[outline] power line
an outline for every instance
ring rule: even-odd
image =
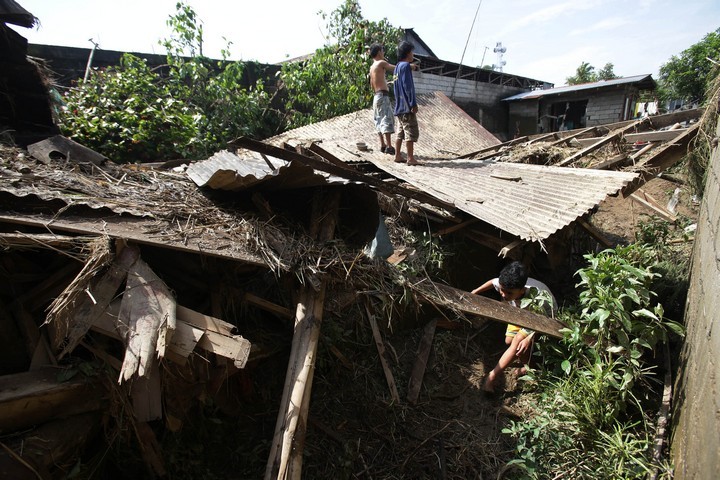
[[[479,12],[480,7],[482,3],[482,0],[480,0],[474,16],[465,46],[463,50],[457,75],[453,84],[453,89],[452,87],[450,98],[453,100],[456,83],[460,76],[462,71],[462,64],[473,29]]]

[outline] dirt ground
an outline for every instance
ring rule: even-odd
[[[329,353],[325,359],[331,364],[318,365],[306,450],[306,478],[449,479],[514,478],[506,464],[512,457],[515,444],[502,430],[523,414],[519,400],[523,392],[517,368],[509,368],[499,389],[501,393],[488,397],[481,388],[484,377],[497,361],[504,350],[503,336],[504,326],[489,322],[479,329],[460,322],[457,329],[437,329],[417,405],[410,405],[406,400],[408,382],[423,331],[422,327],[400,332],[387,331],[385,339],[389,362],[401,399],[399,404],[392,403],[374,345],[365,326],[356,324],[355,332],[346,335],[357,335],[359,349],[345,352],[353,366],[345,367]],[[650,222],[655,212],[631,200],[611,197],[601,204],[591,220],[612,243],[623,244],[637,241],[638,222]],[[638,195],[648,194],[664,207],[677,187],[681,188],[677,210],[681,226],[694,223],[699,210],[688,187],[660,178],[645,184]],[[677,246],[690,255],[692,241]]]

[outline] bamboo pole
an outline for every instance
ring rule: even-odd
[[[295,327],[287,373],[270,454],[264,476],[265,480],[301,480],[302,458],[318,342],[323,315],[323,309],[325,294],[325,283],[322,279],[316,292],[308,281],[298,289]],[[340,199],[340,190],[334,190],[329,193],[329,198],[324,202],[319,190],[314,199],[312,222],[309,231],[321,241],[331,240],[334,236]]]

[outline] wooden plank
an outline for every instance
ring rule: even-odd
[[[528,140],[529,137],[523,136],[501,144],[490,147],[487,147],[479,151],[461,156],[460,159],[468,158],[472,157],[473,160],[480,161],[488,159],[496,156],[511,147],[524,142]]]
[[[392,372],[387,362],[384,344],[376,321],[374,315],[367,309],[369,323],[370,323],[374,339],[379,356],[380,361],[390,392],[393,403],[397,405],[400,401],[400,398]]]
[[[128,270],[126,288],[121,301],[119,317],[120,322],[128,326],[125,355],[119,381],[126,381],[136,375],[140,377],[149,375],[158,359],[164,356],[168,340],[172,338],[176,324],[175,301],[169,289],[141,258],[138,258]]]
[[[241,137],[230,142],[234,145],[258,152],[288,161],[296,161],[309,166],[316,170],[322,171],[343,178],[364,183],[377,188],[382,191],[388,191],[397,195],[402,195],[417,199],[419,197],[418,193],[400,186],[387,183],[379,179],[354,170],[312,157],[300,154],[294,151],[290,151],[245,137]],[[454,206],[426,194],[422,194],[423,202],[444,208],[449,208],[454,210]],[[316,153],[322,149],[318,146]],[[323,151],[323,156],[328,152]]]
[[[672,223],[676,222],[677,217],[659,205],[657,203],[652,197],[639,189],[630,195],[630,199],[648,208],[663,219]]]
[[[562,338],[560,330],[566,326],[558,320],[515,307],[502,302],[478,295],[474,295],[469,292],[431,281],[427,279],[412,285],[414,289],[428,300],[439,306],[455,309],[464,313],[472,315],[471,321],[481,327],[484,322],[476,322],[476,318],[493,320],[508,324],[513,324],[558,338]]]
[[[74,248],[83,243],[87,243],[92,239],[88,237],[77,237],[52,234],[35,234],[18,232],[14,233],[0,232],[0,246],[7,247],[36,247],[54,250],[66,250]]]
[[[135,429],[136,436],[140,445],[141,454],[149,469],[156,475],[162,478],[166,476],[166,469],[161,447],[153,430],[146,422],[131,422]]]
[[[622,166],[626,164],[631,162],[630,157],[626,154],[621,154],[613,157],[595,166],[590,167],[593,169],[600,170],[607,170]]]
[[[2,445],[5,449],[0,451],[0,477],[15,480],[34,479],[67,478],[72,466],[77,464],[90,443],[94,441],[101,432],[102,416],[101,412],[91,412],[51,421],[29,431],[14,435],[9,439],[4,439]]]
[[[29,372],[0,376],[0,432],[3,433],[24,428],[42,423],[52,418],[60,418],[81,413],[99,410],[106,407],[105,392],[99,381],[78,375],[66,381],[62,381],[58,378],[65,370],[52,367],[47,367]]]
[[[521,239],[517,239],[500,249],[498,253],[498,257],[506,258],[509,254],[512,258],[516,255],[515,252],[516,250],[525,245],[528,241]]]
[[[162,397],[161,374],[158,362],[153,362],[149,367],[149,372],[132,380],[130,388],[130,395],[133,407],[133,414],[136,420],[140,422],[146,422],[156,420],[162,418]]]
[[[168,359],[181,365],[185,364],[187,359],[205,333],[202,329],[197,328],[181,320],[179,320],[168,350]],[[95,320],[91,329],[97,332],[122,341],[125,337],[128,328],[118,321],[119,302],[113,302],[107,311]]]
[[[439,230],[433,233],[433,236],[441,236],[456,232],[468,226],[476,223],[480,221],[480,220],[476,218],[472,218],[458,224],[447,227]]]
[[[163,236],[145,233],[149,230],[157,231],[157,219],[140,219],[135,217],[112,215],[101,218],[95,218],[68,216],[57,218],[53,215],[37,214],[30,215],[14,214],[4,211],[0,216],[0,221],[6,223],[36,227],[45,229],[49,231],[62,231],[87,235],[102,236],[108,236],[118,239],[126,239],[141,244],[154,246],[226,259],[233,259],[257,266],[268,267],[263,259],[242,249],[226,248],[226,244],[216,247],[212,244],[207,244],[207,238],[199,235],[195,237]]]
[[[291,309],[278,305],[263,299],[249,292],[243,293],[243,299],[248,303],[283,318],[289,319],[293,319],[295,315]]]
[[[595,143],[581,150],[554,165],[560,167],[569,165],[586,155],[594,151],[615,140],[622,138],[622,136],[628,132],[637,128],[643,121],[640,120],[625,127],[612,132]]]
[[[639,165],[640,177],[625,187],[622,191],[623,196],[626,197],[639,188],[645,183],[672,166],[683,158],[688,153],[692,140],[696,137],[701,123],[697,122],[683,132],[673,142],[664,144],[656,149],[654,153]]]
[[[227,336],[231,336],[238,332],[235,326],[229,323],[211,316],[200,313],[183,306],[177,304],[176,309],[176,314],[178,319],[184,322],[204,330],[208,330],[214,332]]]
[[[226,336],[211,330],[206,330],[198,343],[198,346],[217,355],[228,358],[232,360],[236,368],[244,368],[247,362],[250,353],[251,345],[248,340],[239,335]]]
[[[612,243],[595,227],[584,219],[580,217],[577,221],[580,226],[597,241],[602,245],[607,248],[611,247]]]
[[[295,317],[295,327],[282,398],[264,477],[267,480],[300,480],[302,475],[302,462],[314,371],[321,326],[326,288],[325,280],[321,279],[315,289],[307,282],[300,286]],[[334,239],[340,201],[340,191],[332,188],[325,197],[320,189],[316,192],[312,203],[310,232],[316,232],[319,241],[324,242]]]
[[[570,131],[570,135],[564,136],[560,139],[556,141],[551,143],[550,146],[559,146],[565,144],[569,141],[589,132],[593,131],[598,128],[594,126],[582,129]]]
[[[75,312],[71,316],[74,321],[69,327],[66,344],[60,353],[59,358],[72,351],[91,327],[95,319],[103,314],[113,299],[121,284],[126,278],[128,269],[139,257],[140,253],[138,247],[128,246],[121,250],[106,272],[96,281],[91,283],[87,290],[92,293],[92,298],[88,295],[82,295],[82,300],[75,308]]]
[[[683,132],[679,130],[652,131],[648,132],[625,134],[622,139],[627,143],[646,142],[665,142],[673,140]],[[592,137],[594,138],[578,139],[578,141],[584,146],[591,145],[604,137]]]
[[[407,399],[410,404],[415,405],[418,398],[429,355],[431,351],[437,322],[436,320],[431,320],[425,327],[423,336],[419,346],[418,351],[409,382]]]

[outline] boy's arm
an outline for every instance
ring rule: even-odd
[[[381,64],[384,69],[389,71],[393,71],[395,68],[397,66],[386,61],[383,61]]]
[[[493,289],[493,280],[491,279],[486,282],[472,291],[471,293],[474,294],[478,294],[491,289],[492,287]]]

